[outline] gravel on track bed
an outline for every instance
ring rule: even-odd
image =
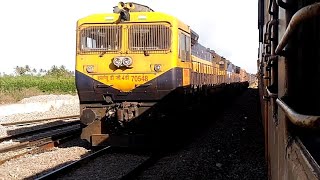
[[[91,161],[84,166],[77,170],[71,172],[65,176],[58,178],[59,179],[73,179],[84,180],[91,179],[89,180],[98,179],[111,179],[109,180],[121,179],[121,177],[125,175],[147,159],[148,157],[147,155],[139,154],[132,154],[125,152],[127,153],[108,153]]]
[[[219,117],[214,117],[208,109],[201,115],[208,118],[213,122],[205,133],[181,150],[176,152],[172,152],[153,166],[141,174],[138,179],[228,179],[267,179],[267,169],[264,157],[264,141],[262,124],[260,122],[260,115],[258,89],[248,89],[243,94],[238,97],[225,108]]]
[[[267,171],[264,156],[264,146],[263,131],[259,111],[259,99],[257,89],[248,89],[233,101],[225,101],[224,103],[226,108],[221,108],[219,115],[214,116],[212,109],[214,105],[209,103],[205,105],[201,104],[200,112],[194,111],[184,116],[188,116],[198,122],[191,128],[202,128],[194,131],[201,132],[195,136],[190,135],[191,142],[187,143],[183,143],[183,147],[171,151],[154,165],[140,174],[137,179],[267,179]],[[46,152],[36,155],[27,155],[21,158],[9,161],[0,166],[0,179],[32,179],[40,175],[53,168],[59,167],[63,164],[78,159],[90,150],[86,147],[82,145],[78,142]],[[79,171],[73,171],[61,179],[95,179],[118,179],[137,165],[145,160],[148,156],[144,154],[126,153],[112,153],[97,158]],[[204,122],[207,117],[208,124],[198,125]]]
[[[8,161],[1,165],[0,166],[0,180],[23,179],[33,179],[45,173],[51,169],[58,168],[65,164],[65,163],[69,163],[78,159],[82,156],[89,152],[88,148],[83,145],[83,142],[79,140],[74,140],[60,147],[56,147],[50,151],[45,152],[33,155],[34,154],[28,154],[22,157]]]

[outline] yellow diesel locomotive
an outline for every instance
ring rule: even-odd
[[[119,134],[129,124],[171,93],[175,97],[180,97],[209,87],[231,83],[247,81],[248,74],[244,70],[240,79],[240,68],[235,66],[229,61],[217,54],[212,50],[206,48],[198,43],[199,35],[192,31],[190,27],[175,17],[159,12],[155,12],[150,8],[141,4],[121,2],[113,8],[113,13],[103,14],[95,14],[78,20],[77,27],[76,70],[76,85],[80,101],[81,122],[84,126],[81,137],[87,140],[94,146],[106,141],[113,134]]]

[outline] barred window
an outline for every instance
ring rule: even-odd
[[[117,51],[121,49],[121,26],[93,26],[82,29],[80,33],[80,49],[82,52],[101,51]]]
[[[171,28],[165,25],[133,25],[129,27],[129,49],[132,51],[166,51],[170,49],[171,43]]]

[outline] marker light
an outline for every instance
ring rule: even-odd
[[[105,17],[105,20],[110,20],[108,21],[114,20],[114,17],[112,16],[109,16]]]
[[[94,65],[87,65],[86,67],[86,71],[89,73],[93,73],[94,71]]]
[[[161,65],[159,64],[155,64],[154,66],[154,70],[157,72],[159,72],[161,69]]]
[[[113,59],[113,63],[116,67],[120,67],[122,64],[122,59],[118,57],[116,57]]]
[[[131,3],[125,3],[126,8],[130,9],[134,9],[135,8],[134,4],[130,2]]]
[[[132,65],[133,62],[131,58],[127,57],[124,57],[122,62],[124,66],[128,67]]]
[[[138,20],[146,20],[147,18],[147,16],[143,15],[139,15],[138,18]]]

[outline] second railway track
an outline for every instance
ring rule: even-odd
[[[10,127],[17,126],[15,127],[26,126],[35,125],[40,124],[52,122],[63,121],[63,122],[74,121],[79,120],[79,116],[77,115],[73,115],[75,116],[65,116],[61,117],[49,118],[33,120],[24,120],[13,122],[6,122],[0,123],[1,126]]]
[[[73,129],[76,131],[81,129],[80,128],[79,118],[75,116],[72,117],[68,116],[69,117],[54,118],[50,119],[46,119],[31,121],[20,122],[8,123],[2,123],[1,125],[6,127],[7,135],[2,137],[0,137],[0,143],[4,142],[5,141],[14,141],[23,142],[28,141],[34,137],[38,136],[38,138],[40,138],[44,136],[50,132],[58,135],[60,130],[61,131],[64,129],[68,130]],[[30,122],[33,122],[31,127]],[[45,123],[49,121],[51,123]],[[16,128],[11,128],[14,126]]]
[[[72,125],[67,124],[66,127],[55,127],[52,129],[48,128],[46,129],[42,129],[38,131],[34,131],[17,135],[15,138],[16,143],[13,143],[0,148],[0,154],[1,156],[0,161],[0,165],[12,159],[18,158],[24,155],[29,154],[35,154],[39,152],[51,149],[61,143],[73,138],[79,137],[81,130],[80,126],[76,124]]]
[[[0,154],[1,156],[0,161],[0,165],[12,159],[20,157],[26,154],[31,154],[48,149],[52,148],[59,143],[64,140],[68,139],[72,137],[77,137],[80,135],[81,129],[79,122],[79,118],[76,116],[69,116],[67,117],[54,118],[26,121],[22,122],[2,123],[1,126],[11,127],[16,126],[25,128],[25,126],[36,125],[42,124],[46,122],[58,121],[63,121],[62,123],[54,124],[49,125],[41,127],[33,127],[29,129],[28,128],[21,132],[6,136],[0,138]]]

